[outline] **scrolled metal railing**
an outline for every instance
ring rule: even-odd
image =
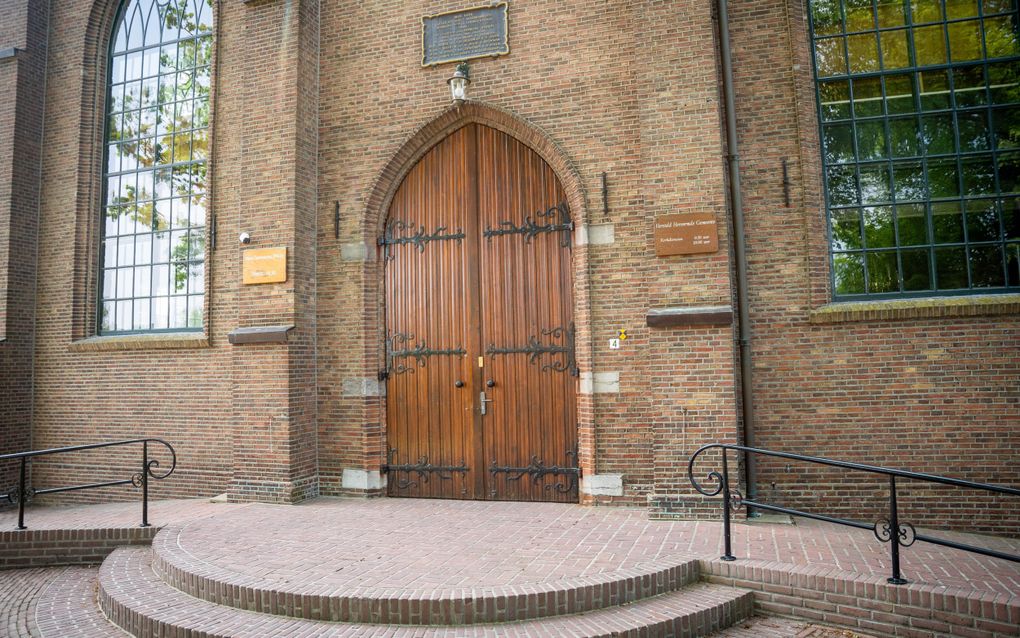
[[[727,561],[737,560],[732,552],[731,513],[742,506],[771,511],[872,531],[878,541],[890,543],[892,575],[886,580],[892,584],[904,584],[908,582],[902,575],[900,567],[900,547],[909,547],[917,540],[1009,561],[1020,563],[1020,556],[919,533],[911,523],[900,521],[898,508],[897,477],[926,482],[1016,496],[1020,496],[1020,489],[981,483],[941,476],[823,458],[729,444],[716,443],[703,446],[692,455],[688,464],[688,478],[698,492],[706,496],[723,495],[723,511],[724,554],[721,559]],[[730,450],[740,452],[793,460],[887,476],[889,480],[889,502],[888,517],[869,523],[841,518],[745,499],[738,489],[731,489],[728,455]],[[721,449],[721,470],[709,471],[707,486],[695,480],[694,469],[699,456],[711,449]]]
[[[0,498],[5,498],[10,503],[19,505],[17,530],[27,529],[24,522],[26,502],[39,495],[131,484],[142,489],[142,518],[141,527],[148,527],[148,491],[150,478],[161,480],[166,478],[175,471],[177,460],[176,452],[169,442],[156,438],[140,438],[119,441],[55,448],[10,454],[0,455],[0,462],[15,459],[20,459],[19,478],[18,486],[4,494],[0,494]],[[141,468],[126,479],[42,489],[34,489],[27,486],[27,465],[29,459],[42,456],[129,445],[142,444]],[[159,459],[149,459],[149,443],[157,443],[165,446],[171,456],[171,465],[166,471],[160,472],[155,470],[160,467]]]

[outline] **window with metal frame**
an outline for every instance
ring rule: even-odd
[[[1020,44],[1017,0],[809,0],[817,104],[821,136],[833,290],[836,299],[849,299],[1002,292],[1020,290]]]
[[[164,331],[201,330],[204,315],[206,212],[208,203],[207,164],[213,16],[212,0],[125,0],[120,8],[110,44],[107,85],[104,183],[100,259],[98,329],[101,334]]]

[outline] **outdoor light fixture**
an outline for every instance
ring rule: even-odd
[[[447,80],[450,87],[452,100],[455,106],[460,106],[467,98],[467,90],[470,83],[469,74],[469,68],[467,62],[462,62],[457,67],[452,77]]]

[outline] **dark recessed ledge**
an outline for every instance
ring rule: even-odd
[[[681,307],[654,309],[649,310],[646,317],[647,326],[657,328],[684,326],[711,325],[732,325],[733,317],[732,307],[728,306],[702,306],[700,307]]]
[[[15,58],[21,50],[17,48],[13,47],[12,48],[0,49],[0,60],[11,58]]]
[[[238,328],[227,334],[230,343],[235,345],[246,344],[271,343],[286,343],[288,340],[288,333],[295,328],[293,325],[278,325],[274,326],[267,326]]]

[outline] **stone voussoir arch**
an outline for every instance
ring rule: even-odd
[[[559,179],[564,190],[574,223],[581,226],[587,218],[587,202],[581,176],[564,151],[543,131],[535,125],[506,109],[476,101],[468,101],[459,106],[450,107],[415,130],[391,157],[375,181],[366,202],[365,213],[366,229],[371,237],[381,234],[392,199],[403,180],[421,157],[455,130],[472,123],[482,124],[506,133],[535,151],[553,170]]]

